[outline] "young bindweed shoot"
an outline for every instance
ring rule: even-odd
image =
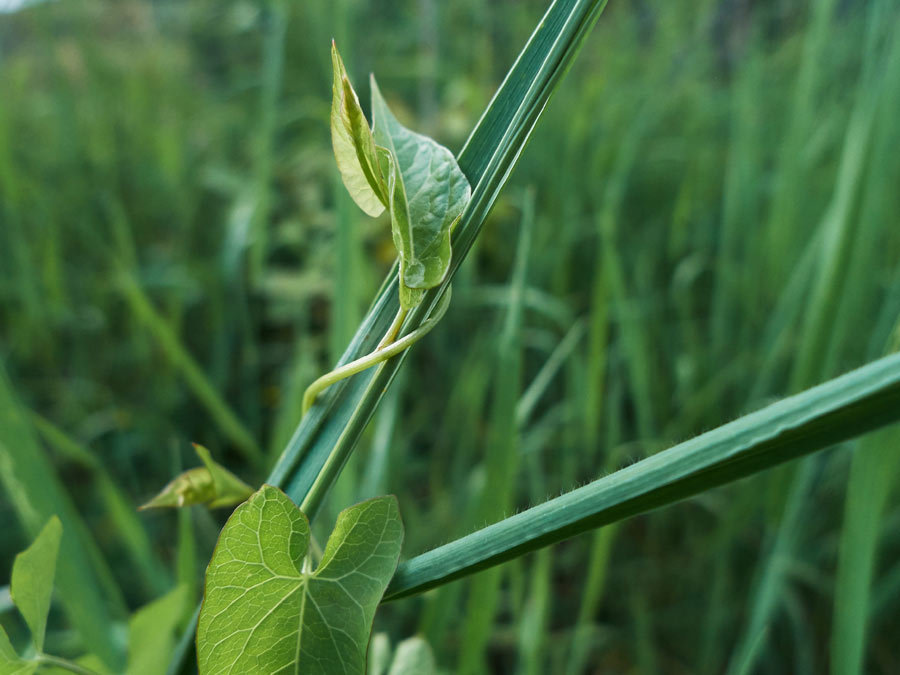
[[[426,291],[441,284],[447,275],[451,259],[451,234],[471,196],[471,187],[451,152],[428,137],[412,132],[399,123],[383,99],[373,75],[371,79],[373,120],[373,130],[369,127],[336,46],[332,41],[333,93],[331,113],[332,144],[339,171],[349,194],[362,210],[374,217],[387,210],[390,216],[393,240],[398,250],[400,265],[399,289],[400,309],[375,350],[320,377],[307,388],[303,401],[303,413],[307,412],[323,390],[337,382],[374,366],[402,352],[427,334],[446,312],[451,293],[445,293],[431,316],[420,326],[398,341],[397,336],[410,310],[420,304]]]

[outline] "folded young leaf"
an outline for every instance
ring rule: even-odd
[[[386,185],[378,165],[373,136],[348,77],[344,65],[334,42],[332,46],[333,78],[333,95],[331,113],[331,129],[334,154],[344,184],[353,199],[364,212],[373,217],[380,215],[387,204]]]
[[[410,289],[428,289],[439,285],[446,275],[451,259],[450,229],[462,213],[471,196],[471,188],[451,152],[433,140],[404,128],[392,114],[382,96],[374,77],[371,77],[372,109],[375,143],[389,152],[392,160],[387,178],[393,238],[400,255],[400,282]]]
[[[253,492],[252,488],[235,475],[214,461],[206,448],[198,444],[194,444],[194,448],[205,466],[189,469],[176,477],[148,502],[139,507],[139,510],[170,507],[178,508],[200,504],[204,504],[211,508],[234,505],[246,500]]]
[[[207,572],[205,595],[199,618],[197,637],[199,675],[233,672],[247,675],[281,673],[364,675],[366,660],[366,650],[376,608],[397,565],[404,533],[396,500],[393,496],[375,498],[342,511],[326,546],[322,560],[314,572],[304,565],[311,536],[307,518],[280,489],[265,485],[234,512],[223,529]]]
[[[10,593],[13,600],[26,622],[31,632],[35,649],[39,652],[43,650],[46,625],[50,604],[63,525],[57,517],[53,516],[47,523],[33,543],[24,551],[16,556],[11,574]]]

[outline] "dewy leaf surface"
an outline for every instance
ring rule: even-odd
[[[316,572],[304,571],[303,564],[309,545],[310,531],[306,517],[279,489],[266,485],[235,510],[223,530],[207,572],[205,597],[199,620],[197,639],[199,674],[219,675],[231,674],[363,675],[365,668],[366,650],[375,610],[397,565],[404,533],[395,497],[379,497],[341,511]]]
[[[388,150],[393,160],[388,182],[388,190],[392,220],[392,233],[401,258],[401,282],[410,289],[426,289],[435,287],[442,282],[449,268],[451,255],[450,232],[451,226],[461,215],[471,196],[471,189],[454,156],[449,150],[427,137],[411,131],[400,124],[388,108],[373,77],[371,81],[373,126],[377,145]]]
[[[333,94],[331,114],[332,143],[336,161],[344,184],[353,199],[364,212],[373,217],[380,215],[384,210],[386,201],[384,181],[379,170],[373,136],[359,104],[358,98],[349,81],[344,65],[334,43],[332,47],[333,79]]]
[[[43,648],[47,618],[49,611],[59,549],[62,533],[62,524],[54,515],[47,523],[32,544],[24,551],[16,556],[11,574],[10,591],[11,596],[30,629],[35,647],[39,653]]]

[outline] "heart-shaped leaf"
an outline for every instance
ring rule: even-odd
[[[375,143],[388,151],[391,161],[386,163],[380,156],[380,165],[387,179],[387,191],[392,223],[393,238],[400,255],[401,286],[421,290],[435,287],[442,282],[449,268],[451,253],[450,235],[452,226],[461,215],[471,195],[471,188],[451,152],[430,138],[413,132],[401,125],[389,109],[373,77],[371,77],[372,108]],[[409,293],[405,301],[401,287],[401,303],[408,308],[421,301],[421,293]]]
[[[207,572],[205,596],[200,615],[197,636],[199,675],[233,673],[268,675],[274,673],[363,675],[365,668],[366,650],[375,610],[399,560],[403,529],[396,498],[389,496],[370,500],[341,511],[318,568],[313,573],[305,562],[311,535],[306,517],[279,489],[265,485],[232,514],[222,531]]]
[[[387,201],[385,182],[379,169],[373,136],[360,106],[357,96],[350,83],[343,62],[333,41],[332,46],[333,80],[333,93],[331,113],[331,129],[334,154],[344,184],[351,196],[360,208],[374,218],[383,212]]]
[[[61,521],[55,516],[49,520],[33,543],[24,551],[16,556],[11,574],[10,591],[11,596],[30,629],[35,647],[38,652],[43,650],[46,625],[50,605],[57,560],[62,533]]]

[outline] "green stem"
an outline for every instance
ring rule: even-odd
[[[62,658],[44,654],[40,654],[35,660],[39,666],[50,666],[75,673],[79,675],[100,675],[96,671],[89,669],[78,664]]]
[[[371,353],[333,370],[318,378],[306,389],[303,399],[303,414],[305,415],[322,391],[335,383],[387,360],[400,353],[422,338],[437,324],[444,314],[449,304],[450,296],[450,287],[441,299],[440,303],[435,310],[435,314],[425,321],[420,327],[409,334],[397,340],[392,340],[400,328],[408,310],[403,309],[399,311],[387,332],[377,348]]]
[[[401,307],[398,311],[392,323],[386,332],[384,336],[377,346],[376,351],[384,348],[394,342],[399,331],[408,313],[408,309]]]
[[[450,302],[452,288],[448,286],[444,294],[439,300],[432,316],[425,320],[418,329],[380,349],[376,350],[368,355],[334,370],[319,378],[308,388],[304,398],[304,407],[306,411],[321,390],[341,379],[388,360],[407,349],[433,329],[445,314]],[[348,456],[352,445],[342,444],[339,439],[299,507],[309,518],[313,517]]]

